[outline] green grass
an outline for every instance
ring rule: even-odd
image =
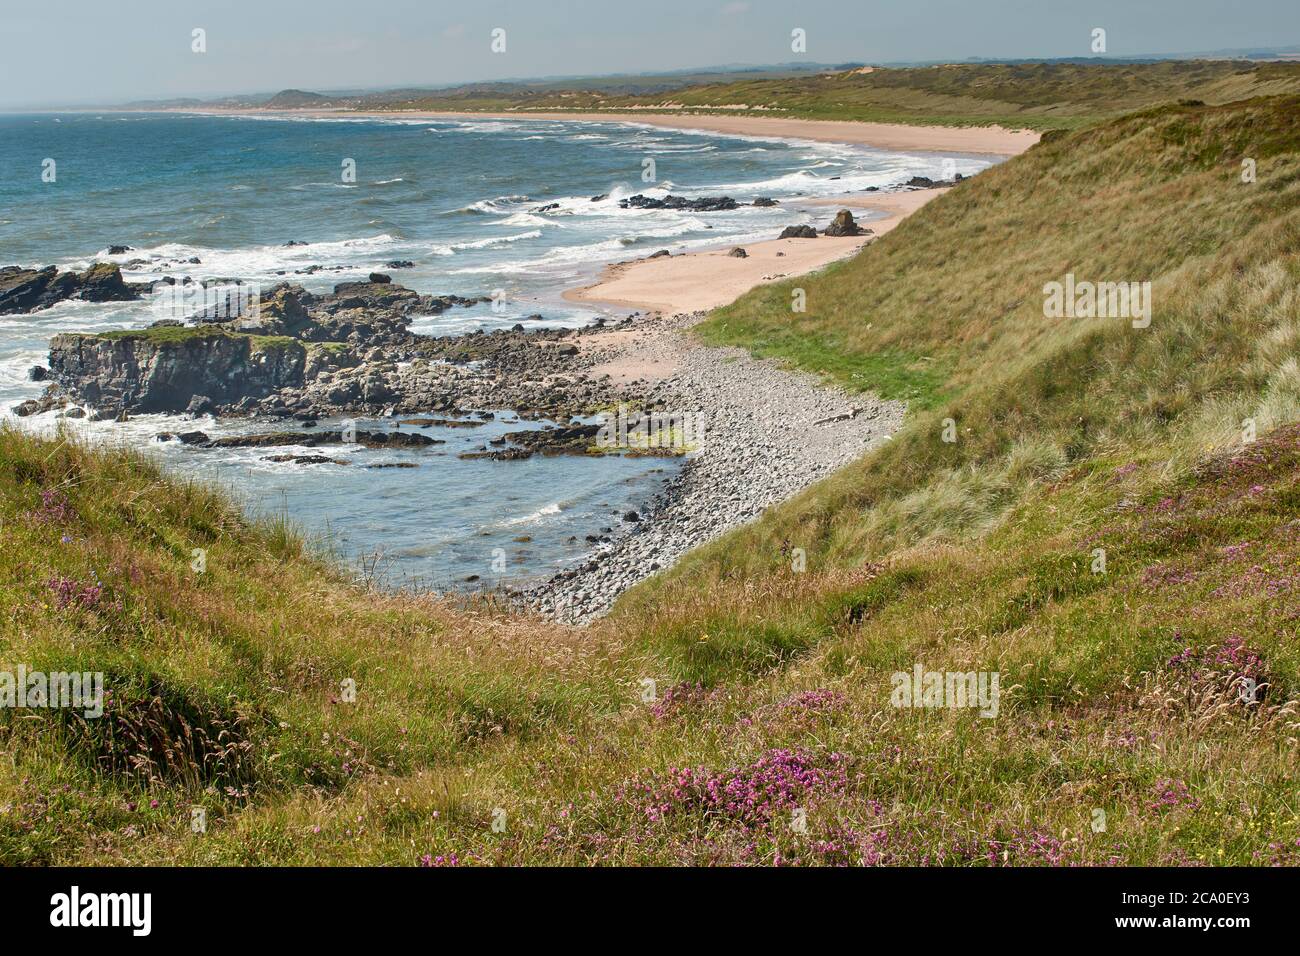
[[[711,318],[702,334],[814,371],[841,385],[914,395],[905,426],[884,446],[625,595],[608,618],[582,630],[512,616],[486,603],[466,606],[364,590],[321,561],[283,523],[251,524],[218,492],[169,477],[135,455],[0,431],[0,656],[4,664],[105,671],[116,698],[102,725],[61,714],[0,712],[0,861],[11,863],[196,864],[609,864],[1298,864],[1300,815],[1294,783],[1300,688],[1300,102],[1288,96],[1215,107],[1163,107],[1053,138],[949,191],[849,261],[803,280],[809,311],[792,315],[788,287],[760,288]],[[1046,320],[1041,287],[1069,270],[1082,278],[1151,280],[1156,304],[1149,329],[1112,319]],[[1000,674],[999,715],[891,706],[892,674],[922,669]],[[105,589],[92,600],[59,606],[56,580]],[[753,794],[752,804],[715,803],[712,784]],[[1258,158],[1258,182],[1240,182],[1241,157]],[[208,832],[190,832],[191,807],[208,809]],[[193,548],[206,549],[207,571],[191,570]],[[807,812],[806,835],[788,825],[795,809]],[[1247,677],[1262,687],[1253,702],[1240,696]],[[339,692],[355,679],[355,704]]]
[[[255,351],[303,347],[304,343],[290,336],[254,335],[225,329],[200,326],[161,326],[130,330],[115,330],[96,334],[90,337],[111,341],[138,341],[156,345],[173,345],[224,338],[246,340]],[[342,345],[346,349],[346,343],[313,343],[322,347]]]
[[[1300,93],[1300,64],[1199,60],[1137,64],[1075,63],[963,64],[910,68],[878,68],[871,72],[848,71],[704,83],[679,89],[634,95],[618,88],[535,91],[467,90],[452,94],[362,97],[355,105],[362,109],[627,111],[672,105],[686,112],[714,112],[928,125],[982,126],[989,125],[1040,130],[1073,129],[1150,106],[1186,99],[1213,105],[1265,95]]]
[[[893,347],[866,354],[847,351],[841,336],[831,333],[815,333],[797,321],[786,324],[767,322],[762,318],[772,316],[783,302],[779,291],[746,301],[746,309],[729,309],[697,330],[698,337],[708,345],[742,344],[759,357],[777,360],[787,365],[813,371],[835,382],[848,392],[872,392],[886,399],[906,401],[913,410],[929,409],[942,400],[947,381],[946,366],[931,356],[917,354]]]

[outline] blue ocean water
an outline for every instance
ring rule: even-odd
[[[590,280],[602,265],[668,248],[675,252],[773,237],[785,225],[826,220],[829,211],[800,205],[799,201],[903,183],[911,176],[977,172],[991,159],[896,153],[841,145],[679,131],[630,123],[508,120],[322,119],[153,114],[0,115],[0,263],[84,268],[91,260],[116,260],[132,282],[189,276],[196,280],[295,281],[314,292],[379,271],[424,294],[497,295],[504,307],[459,309],[415,321],[413,332],[435,335],[506,326],[540,312],[544,324],[580,327],[600,313],[561,299],[562,290]],[[373,453],[418,462],[418,469],[370,469],[266,463],[264,449],[202,451],[151,440],[181,423],[167,416],[141,416],[126,424],[63,422],[97,441],[127,442],[150,450],[179,472],[202,475],[231,488],[253,513],[283,512],[351,565],[378,554],[389,583],[423,586],[512,583],[549,573],[587,551],[586,536],[618,525],[620,514],[643,503],[676,464],[656,459],[539,458],[522,462],[459,461],[455,455],[517,425],[502,420],[477,429],[433,429],[446,443],[424,451]],[[167,313],[149,299],[131,303],[65,303],[32,316],[0,316],[0,414],[28,428],[54,430],[54,415],[13,420],[8,409],[43,390],[26,372],[46,360],[48,338],[59,332],[143,327]],[[620,197],[662,194],[774,197],[781,205],[713,213],[617,208]],[[217,435],[273,426],[211,419],[185,425]],[[646,158],[654,159],[655,182],[643,181]],[[54,182],[42,181],[47,159],[53,160]],[[387,269],[392,260],[411,260],[413,268]],[[108,256],[110,245],[130,245],[128,253]]]

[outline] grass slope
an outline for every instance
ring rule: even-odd
[[[1113,65],[1102,63],[966,64],[910,68],[879,68],[707,83],[655,94],[629,95],[618,90],[575,89],[519,95],[500,91],[470,91],[455,95],[411,96],[396,102],[382,97],[357,103],[360,108],[497,111],[515,109],[596,110],[643,110],[670,105],[703,112],[724,110],[728,115],[747,112],[819,119],[966,126],[992,125],[1043,130],[1077,127],[1139,109],[1186,98],[1217,104],[1260,96],[1300,93],[1300,64],[1197,60]]]
[[[918,406],[893,442],[627,595],[609,618],[584,631],[423,599],[370,593],[312,558],[283,525],[249,525],[219,495],[166,477],[128,452],[97,452],[0,431],[0,658],[6,666],[104,670],[115,695],[101,722],[45,711],[0,712],[0,860],[11,863],[338,863],[1255,864],[1300,862],[1300,829],[1294,784],[1300,687],[1300,237],[1300,101],[1267,99],[1218,108],[1165,108],[1050,140],[949,192],[850,261],[803,280],[809,312],[790,313],[791,284],[760,288],[711,320],[705,334],[819,371],[846,385],[912,394]],[[1070,269],[1081,278],[1152,280],[1156,309],[1146,330],[1115,319],[1044,320],[1041,286]],[[999,715],[891,706],[891,674],[923,668],[1000,673]],[[1240,183],[1241,156],[1258,158],[1258,183]],[[191,833],[191,807],[207,809],[207,833]],[[206,549],[206,571],[192,570],[193,548]],[[955,419],[957,441],[943,442],[943,419]],[[1240,696],[1246,679],[1262,688],[1253,702]]]

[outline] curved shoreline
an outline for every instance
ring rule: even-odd
[[[817,141],[907,151],[968,153],[1000,157],[1016,156],[1039,141],[1041,134],[1031,130],[1012,130],[1001,127],[919,126],[840,120],[822,120],[787,117],[698,113],[678,113],[625,111],[579,112],[525,110],[513,111],[469,111],[211,108],[207,109],[131,110],[123,112],[175,112],[199,115],[234,115],[327,118],[402,119],[509,119],[538,121],[627,123],[736,136]]]
[[[662,312],[668,314],[705,311],[727,305],[758,285],[806,274],[856,254],[864,245],[892,230],[908,215],[947,190],[943,187],[894,192],[864,193],[789,202],[791,206],[853,208],[881,214],[883,218],[859,221],[870,233],[861,237],[802,239],[773,239],[743,244],[747,257],[737,259],[726,252],[735,243],[720,244],[717,248],[658,257],[627,260],[604,267],[595,282],[565,290],[562,298],[577,303]]]
[[[865,208],[882,216],[864,223],[870,235],[749,242],[746,257],[732,257],[722,250],[699,251],[614,265],[593,285],[564,293],[570,301],[614,304],[651,312],[619,327],[561,333],[572,368],[548,368],[543,385],[552,394],[604,394],[608,400],[638,403],[633,412],[652,409],[701,417],[705,434],[697,453],[663,486],[640,516],[627,517],[628,529],[547,580],[514,592],[521,603],[546,616],[581,624],[605,613],[624,590],[674,564],[687,552],[759,517],[766,508],[785,500],[888,439],[902,423],[905,405],[825,387],[814,375],[783,370],[740,349],[707,348],[685,332],[709,310],[728,303],[758,285],[814,271],[853,254],[944,189],[904,190],[789,201],[790,205]],[[484,118],[492,114],[359,113],[336,111],[208,111],[215,115],[310,116],[339,119]],[[780,138],[803,138],[886,146],[870,128],[871,142],[838,134],[841,127],[873,124],[835,124],[837,135],[807,129],[808,121],[781,121]],[[677,128],[693,128],[680,117],[571,114],[544,116],[504,114],[511,118],[641,123],[649,119]],[[778,135],[770,122],[756,132],[747,117],[727,117],[721,135]],[[535,357],[524,363],[534,372]],[[933,147],[934,137],[919,138]]]
[[[906,405],[865,394],[851,396],[823,385],[813,374],[787,371],[737,348],[713,348],[695,341],[686,331],[705,317],[704,311],[685,315],[643,317],[627,328],[591,338],[592,374],[612,373],[623,363],[631,362],[647,401],[683,416],[696,416],[696,448],[676,475],[669,478],[628,531],[596,547],[586,558],[544,581],[513,593],[523,604],[548,617],[582,625],[605,613],[624,590],[671,566],[691,550],[759,517],[767,507],[780,503],[890,438],[902,423]],[[654,370],[641,366],[649,354],[657,356]]]

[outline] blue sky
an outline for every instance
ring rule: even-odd
[[[0,0],[0,107],[85,102],[109,103],[144,97],[201,96],[297,87],[307,89],[374,88],[567,74],[654,71],[737,63],[770,64],[798,59],[790,50],[790,31],[798,26],[807,32],[807,59],[817,62],[916,60],[1089,55],[1093,27],[1106,28],[1110,56],[1300,44],[1300,0],[760,0],[329,0],[226,0],[219,2],[140,0]],[[198,26],[207,32],[207,53],[191,52],[191,31]],[[506,29],[506,52],[494,54],[489,47],[494,27]]]

